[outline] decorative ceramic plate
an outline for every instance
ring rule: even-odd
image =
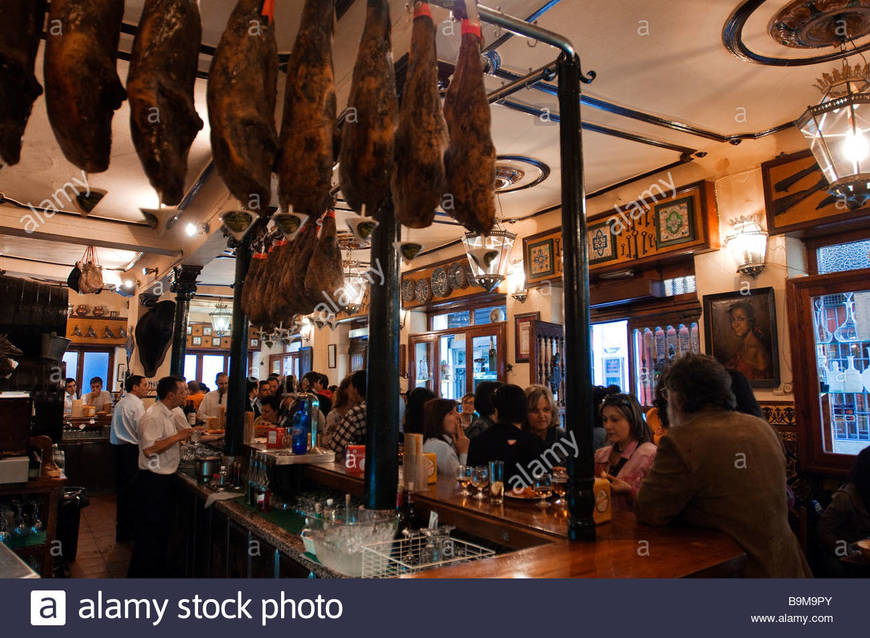
[[[415,281],[407,277],[402,283],[402,298],[403,302],[408,303],[414,301],[416,293],[415,285]]]
[[[446,270],[442,267],[438,267],[433,272],[431,276],[431,286],[433,295],[437,297],[447,297],[452,291],[452,287]]]
[[[415,299],[420,303],[427,303],[431,298],[431,293],[430,284],[428,279],[421,279],[416,282],[415,295]]]
[[[448,266],[448,273],[453,289],[464,289],[468,286],[468,282],[466,274],[466,267],[464,263],[460,262],[454,262]]]

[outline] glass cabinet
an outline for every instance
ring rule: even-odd
[[[799,424],[801,463],[804,468],[813,471],[843,473],[849,470],[857,454],[870,443],[870,270],[841,273],[788,280],[789,323],[794,374],[795,403]]]

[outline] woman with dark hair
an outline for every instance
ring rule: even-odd
[[[493,396],[497,389],[503,386],[502,382],[492,381],[484,381],[479,383],[476,389],[474,403],[474,409],[479,415],[466,430],[466,434],[471,440],[490,428],[495,422],[494,416],[495,408],[493,402]]]
[[[515,488],[519,485],[512,478],[522,476],[525,468],[538,456],[541,447],[540,440],[523,429],[527,419],[527,401],[525,393],[521,387],[512,384],[499,387],[492,397],[494,412],[496,423],[471,441],[468,456],[468,466],[483,466],[492,460],[500,460],[504,462],[505,479]]]
[[[612,444],[595,451],[596,475],[607,478],[611,481],[611,488],[615,494],[635,494],[652,466],[656,453],[656,447],[651,441],[651,434],[644,420],[640,406],[633,396],[626,394],[613,394],[607,396],[600,407],[600,411],[608,439]]]
[[[335,430],[338,424],[344,417],[356,404],[351,398],[348,390],[351,383],[351,376],[347,375],[341,382],[333,394],[334,404],[326,418],[324,428],[320,435],[320,440],[319,444],[323,447],[328,447],[332,434]]]
[[[466,464],[469,446],[469,440],[459,425],[460,419],[456,401],[435,398],[427,401],[423,408],[423,429],[424,443],[422,449],[424,453],[435,453],[437,458],[438,474],[442,476],[455,477],[458,466]]]
[[[865,447],[858,455],[851,471],[849,482],[843,485],[834,493],[831,502],[822,515],[818,524],[818,535],[824,549],[825,563],[831,576],[856,576],[839,559],[854,551],[848,544],[870,537],[870,447]]]
[[[760,332],[757,326],[754,307],[746,301],[738,301],[730,306],[728,310],[731,330],[740,341],[740,346],[725,367],[739,371],[749,379],[763,379],[772,377],[770,357],[762,341]]]
[[[408,394],[403,426],[403,432],[408,433],[415,433],[419,434],[424,432],[423,426],[424,418],[424,405],[430,400],[437,397],[430,389],[423,387],[415,387]]]

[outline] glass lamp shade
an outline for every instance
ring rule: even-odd
[[[229,310],[226,305],[219,304],[213,312],[208,314],[212,320],[212,329],[215,336],[223,337],[229,335],[231,330],[231,322],[232,314]]]
[[[850,208],[861,207],[870,196],[870,89],[866,77],[866,67],[845,67],[825,76],[819,83],[825,94],[817,105],[809,107],[798,120],[796,124],[808,143],[811,151],[829,185],[829,191],[842,198]]]
[[[339,301],[342,305],[345,312],[349,314],[355,314],[360,311],[365,294],[367,282],[365,278],[358,274],[350,273],[346,273],[343,291]]]
[[[487,235],[476,233],[466,233],[463,240],[470,267],[473,280],[488,292],[492,292],[505,280],[510,254],[516,238],[515,234],[502,230],[493,230]]]
[[[765,262],[768,234],[754,221],[743,221],[736,224],[732,233],[726,237],[726,247],[738,266],[736,271],[755,276],[765,267]]]

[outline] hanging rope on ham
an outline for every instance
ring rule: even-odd
[[[264,215],[270,202],[270,181],[278,146],[278,139],[274,119],[277,93],[278,56],[274,28],[274,19],[271,13],[264,15],[271,5],[260,0],[239,0],[231,16],[215,53],[209,73],[207,96],[213,158],[218,172],[232,194],[248,209]]]
[[[125,0],[52,0],[47,28],[44,67],[47,113],[56,138],[66,158],[79,168],[89,173],[103,172],[109,167],[111,144],[111,125],[114,114],[127,96],[116,70],[116,60]]]
[[[334,0],[306,0],[302,14],[300,26],[288,66],[281,139],[281,149],[278,166],[280,203],[284,210],[292,207],[294,211],[316,217],[322,214],[330,204],[330,191],[334,158],[333,148],[336,123],[336,102],[332,50],[335,15]]]
[[[432,224],[436,209],[444,192],[445,182],[444,154],[448,143],[447,126],[444,118],[438,86],[438,71],[436,45],[436,28],[427,2],[417,2],[412,34],[410,57],[400,110],[399,123],[396,135],[396,164],[392,185],[392,189],[397,219],[407,227],[424,228]]]
[[[134,43],[127,84],[128,97],[130,101],[132,138],[145,172],[164,204],[174,206],[183,198],[189,149],[203,124],[194,107],[194,90],[202,31],[199,11],[196,0],[147,0]]]
[[[22,138],[31,113],[33,103],[44,92],[34,73],[36,57],[43,25],[46,7],[45,0],[0,0],[0,87],[0,161],[10,165],[18,163],[20,157]]]
[[[481,33],[474,0],[465,0],[472,20],[463,20],[460,52],[455,71],[446,96],[444,110],[450,134],[450,142],[445,157],[447,188],[444,210],[471,231],[487,233],[495,223],[495,171],[496,153],[491,134],[491,114],[484,83],[484,71],[481,59]]]
[[[398,108],[391,40],[391,26],[388,0],[367,0],[367,17],[354,69],[348,105],[350,112],[344,122],[339,160],[339,182],[345,201],[358,213],[365,204],[367,216],[375,216],[389,194],[394,162],[395,132],[398,120]]]

